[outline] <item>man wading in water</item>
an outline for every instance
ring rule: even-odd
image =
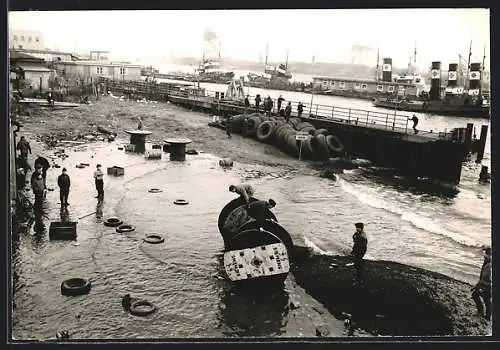
[[[93,175],[93,176],[95,180],[95,186],[98,194],[95,198],[102,200],[104,196],[103,182],[103,178],[104,174],[99,163],[98,165],[97,163],[96,170]]]
[[[480,277],[478,282],[472,289],[472,298],[476,304],[477,310],[479,315],[489,320],[491,317],[491,248],[487,247],[483,249],[484,251],[484,261],[481,270]]]
[[[363,268],[364,262],[363,258],[366,252],[367,248],[367,237],[364,231],[364,223],[355,223],[356,231],[353,236],[353,241],[354,243],[351,254],[354,259],[354,266],[356,270],[356,274],[355,283],[359,284],[363,283]]]
[[[248,215],[255,219],[260,230],[263,231],[263,225],[265,221],[266,217],[266,212],[276,206],[276,202],[272,199],[267,200],[269,201],[255,201],[250,203],[246,206]]]
[[[229,191],[232,192],[239,194],[242,198],[244,198],[247,205],[250,201],[250,197],[252,197],[254,193],[254,190],[252,186],[247,184],[237,186],[233,185],[229,186]]]

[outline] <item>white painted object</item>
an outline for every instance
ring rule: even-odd
[[[250,279],[281,274],[289,272],[290,268],[289,260],[287,250],[283,243],[274,243],[276,244],[265,245],[253,248],[229,251],[224,253],[224,268],[230,280],[234,281]]]

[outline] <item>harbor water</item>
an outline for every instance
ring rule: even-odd
[[[289,166],[270,167],[254,164],[236,163],[232,169],[224,170],[218,166],[219,155],[201,154],[187,157],[187,162],[171,162],[164,156],[162,160],[146,160],[141,156],[118,151],[115,144],[97,143],[81,151],[71,151],[69,158],[58,163],[69,169],[72,180],[69,214],[74,221],[88,213],[97,212],[78,221],[78,242],[48,241],[48,222],[61,220],[57,190],[48,194],[44,217],[39,217],[33,228],[21,233],[13,245],[14,300],[13,319],[13,336],[17,339],[48,339],[61,329],[69,329],[73,338],[139,338],[273,336],[288,334],[291,315],[287,307],[287,290],[273,299],[251,303],[233,292],[223,277],[218,256],[224,246],[217,228],[217,218],[222,207],[235,196],[227,191],[229,185],[244,182],[253,185],[259,198],[273,198],[278,203],[274,211],[280,222],[291,234],[296,243],[308,245],[322,254],[349,254],[355,222],[364,221],[369,241],[367,259],[390,260],[425,268],[471,283],[476,282],[482,262],[481,246],[491,242],[491,203],[490,186],[477,183],[481,164],[464,164],[458,195],[450,197],[421,191],[410,186],[398,186],[401,176],[379,177],[377,169],[366,167],[346,171],[335,181]],[[125,177],[105,177],[105,200],[98,205],[91,176],[98,159],[104,167],[118,165],[125,168]],[[146,318],[133,317],[123,311],[120,297],[127,293],[149,300],[158,306],[158,312]],[[91,278],[92,289],[89,295],[71,298],[62,296],[59,291],[61,280],[73,277]],[[440,130],[461,127],[478,120],[421,115],[421,128]],[[102,220],[115,215],[137,228],[133,233],[120,234],[102,224]],[[324,96],[317,97],[328,99],[327,104],[364,108],[371,102]],[[149,232],[165,236],[165,244],[149,245],[141,241]],[[56,169],[50,169],[47,187],[56,188]],[[297,101],[292,92],[269,91],[271,97],[283,96]],[[483,164],[490,166],[489,136]],[[174,206],[174,199],[187,199],[189,206]],[[83,169],[74,168],[81,161],[91,165]],[[148,193],[151,187],[163,189],[161,193]]]

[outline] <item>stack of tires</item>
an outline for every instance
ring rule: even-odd
[[[240,197],[231,201],[221,210],[218,220],[218,227],[224,242],[224,267],[228,278],[235,283],[246,287],[250,284],[257,284],[261,287],[265,286],[282,287],[290,268],[289,258],[291,254],[293,243],[289,233],[278,222],[276,217],[271,211],[267,211],[266,219],[261,229],[252,217],[248,216],[246,209],[247,205],[244,199]],[[250,203],[258,200],[252,197]]]
[[[302,148],[301,153],[302,157],[314,160],[325,160],[331,157],[336,157],[344,155],[345,151],[344,145],[338,137],[326,129],[316,129],[310,122],[304,122],[299,118],[290,118],[288,122],[283,118],[279,117],[269,117],[263,114],[255,113],[250,114],[243,114],[234,116],[232,124],[232,132],[241,134],[245,137],[251,137],[263,142],[269,143],[274,145],[292,156],[297,157],[299,154],[301,143],[295,139],[298,132],[309,134],[308,138],[302,142]]]

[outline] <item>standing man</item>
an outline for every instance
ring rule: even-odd
[[[229,139],[230,137],[231,139],[232,125],[232,119],[233,119],[231,115],[226,119],[226,133]]]
[[[477,309],[479,315],[489,320],[491,317],[491,248],[487,247],[483,249],[484,253],[484,261],[481,269],[480,276],[478,283],[472,288],[472,297],[476,305]]]
[[[283,103],[284,99],[282,96],[281,94],[277,100],[277,110],[280,111],[281,109],[282,101]]]
[[[37,159],[35,161],[35,167],[40,166],[42,169],[42,175],[45,188],[46,188],[46,180],[47,172],[50,167],[50,164],[48,160],[40,155],[37,155]]]
[[[43,178],[42,173],[42,169],[41,165],[36,165],[35,168],[35,173],[34,171],[31,177],[31,185],[33,192],[35,196],[35,206],[38,207],[42,204],[46,192]]]
[[[266,217],[266,212],[276,206],[276,202],[272,199],[267,200],[269,201],[256,201],[252,202],[247,205],[247,211],[248,215],[255,219],[257,223],[260,230],[263,231],[263,225],[265,221]]]
[[[299,119],[300,118],[302,114],[303,110],[303,105],[300,101],[297,107],[298,115]]]
[[[30,155],[32,153],[30,145],[28,141],[26,141],[25,136],[21,136],[20,140],[16,146],[17,150],[20,150],[20,157],[23,161],[23,168],[28,169],[26,170],[31,170],[31,168],[28,163],[28,151]]]
[[[359,284],[363,282],[363,268],[364,262],[363,258],[366,252],[367,248],[367,242],[368,242],[366,234],[364,231],[364,224],[359,222],[360,223],[355,223],[356,231],[353,236],[353,241],[354,243],[351,254],[354,259],[354,266],[356,270],[356,277],[355,281]]]
[[[259,107],[261,100],[260,94],[257,94],[255,98],[255,106],[257,111],[259,111]]]
[[[70,185],[71,184],[69,175],[67,173],[67,169],[63,167],[61,175],[58,176],[57,182],[60,189],[60,199],[61,207],[64,207],[69,205],[68,200]]]
[[[139,115],[138,119],[138,123],[137,130],[142,130],[143,125],[142,120],[142,119]]]
[[[245,114],[247,113],[249,106],[250,108],[249,95],[247,94],[244,101],[245,110]]]
[[[288,103],[285,109],[285,118],[287,122],[290,118],[292,110],[291,102],[288,102]]]
[[[408,120],[412,120],[413,122],[413,127],[412,127],[414,131],[415,135],[416,134],[418,133],[418,129],[417,131],[416,126],[417,126],[419,121],[418,117],[414,114],[413,117],[409,118],[408,119]]]
[[[100,164],[97,164],[96,169],[96,170],[93,175],[93,176],[95,180],[95,185],[98,195],[94,198],[98,198],[100,200],[102,200],[104,196],[103,181],[104,174],[103,172]]]
[[[250,203],[250,197],[252,197],[254,193],[254,190],[252,186],[247,184],[237,186],[233,185],[229,186],[229,191],[232,192],[239,194],[243,199],[244,197],[246,204]]]

